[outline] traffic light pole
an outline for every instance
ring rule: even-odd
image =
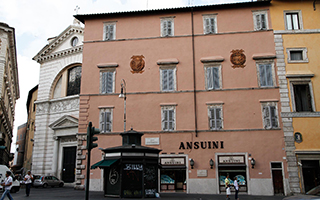
[[[90,167],[91,151],[90,145],[91,141],[91,136],[90,138],[92,127],[92,122],[89,122],[87,130],[87,163],[86,167],[87,167],[86,175],[86,179],[85,196],[85,200],[88,200],[89,198],[89,189],[90,173]]]

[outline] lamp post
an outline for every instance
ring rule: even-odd
[[[121,92],[119,96],[119,98],[124,98],[124,133],[126,130],[126,83],[124,79],[122,79],[121,82]]]

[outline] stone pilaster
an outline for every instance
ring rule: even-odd
[[[294,133],[292,121],[292,117],[286,117],[282,115],[282,119],[284,135],[285,147],[286,157],[287,163],[290,193],[301,193],[300,186],[298,172],[297,160],[294,152],[295,148],[294,137]],[[279,82],[280,94],[281,113],[291,112],[290,105],[289,93],[288,84],[285,74],[286,74],[286,67],[282,34],[275,34],[274,37],[277,59],[277,74]]]

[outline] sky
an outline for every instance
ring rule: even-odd
[[[38,84],[40,64],[31,59],[47,44],[47,39],[53,37],[57,36],[70,25],[73,23],[73,15],[79,14],[105,13],[110,12],[140,10],[179,7],[196,5],[217,4],[251,1],[252,0],[0,0],[0,22],[6,23],[11,27],[15,28],[18,68],[19,77],[20,97],[16,102],[15,114],[13,146],[14,147],[16,140],[17,127],[27,122],[27,118],[26,103],[29,91]],[[15,148],[11,148],[13,153]]]

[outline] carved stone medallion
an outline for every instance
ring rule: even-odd
[[[232,53],[230,57],[230,60],[233,65],[232,67],[235,68],[244,68],[246,65],[243,64],[246,62],[246,57],[244,53],[244,50],[240,49],[242,50],[232,50],[231,53]]]
[[[131,69],[131,73],[142,73],[145,71],[143,70],[145,66],[144,56],[142,55],[138,56],[132,56],[131,59],[132,59],[130,63],[130,66],[132,70]]]

